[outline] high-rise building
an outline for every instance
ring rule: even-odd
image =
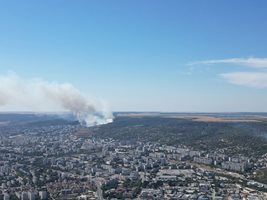
[[[40,191],[39,194],[41,200],[46,200],[47,198],[47,192],[45,191]]]
[[[29,190],[28,195],[28,199],[31,200],[35,200],[35,193],[34,192],[30,192]]]
[[[21,200],[28,200],[28,196],[27,192],[22,192],[21,195]]]
[[[10,195],[8,193],[4,193],[3,200],[10,200]]]

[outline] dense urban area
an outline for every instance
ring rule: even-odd
[[[0,127],[0,182],[1,192],[0,199],[8,200],[15,199],[29,200],[62,199],[79,199],[83,200],[104,199],[148,199],[207,200],[211,199],[220,200],[232,200],[245,199],[254,200],[267,199],[267,156],[265,136],[266,122],[248,123],[243,122],[235,123],[220,123],[194,122],[190,120],[161,117],[117,117],[113,123],[97,127],[85,128],[76,123],[53,119],[42,121],[32,121],[33,116],[27,117],[31,120],[24,123],[18,123],[28,118],[19,116],[12,117],[17,119],[15,124],[2,123]],[[248,135],[253,129],[253,134]],[[6,117],[2,115],[1,120]]]

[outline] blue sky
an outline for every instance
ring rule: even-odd
[[[267,111],[267,59],[267,28],[265,24],[267,20],[267,2],[263,0],[214,1],[210,0],[196,1],[185,0],[177,1],[150,0],[120,1],[89,1],[85,0],[73,1],[66,0],[26,1],[0,1],[0,74],[5,75],[11,71],[24,79],[39,78],[49,81],[62,83],[66,82],[70,83],[83,92],[90,95],[108,101],[113,111],[158,111],[191,112]]]

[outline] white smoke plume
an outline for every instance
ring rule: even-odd
[[[99,125],[109,123],[113,121],[113,117],[112,113],[108,110],[105,104],[88,97],[84,95],[77,89],[69,83],[65,83],[61,84],[53,82],[49,82],[38,79],[34,79],[26,80],[19,77],[13,74],[9,74],[7,75],[0,75],[0,110],[5,111],[20,111],[43,112],[58,112],[69,111],[73,113],[76,117],[79,122],[84,125],[89,126]]]

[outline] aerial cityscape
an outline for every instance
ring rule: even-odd
[[[31,114],[0,114],[1,119],[9,119],[8,123],[3,121],[1,126],[0,149],[1,167],[0,167],[2,198],[7,199],[162,199],[266,199],[267,185],[266,164],[267,160],[266,141],[262,141],[266,134],[267,127],[266,120],[267,114],[255,115],[242,114],[238,115],[228,114],[227,117],[219,115],[208,115],[208,120],[203,115],[158,113],[115,113],[116,117],[113,123],[87,128],[74,121],[58,119],[54,116],[46,116]],[[219,120],[215,122],[210,119]]]
[[[263,0],[225,0],[221,1],[207,0],[200,1],[188,0],[137,0],[133,1],[121,0],[48,0],[44,1],[28,0],[0,0],[0,200],[191,200],[267,200],[267,25],[267,2]]]

